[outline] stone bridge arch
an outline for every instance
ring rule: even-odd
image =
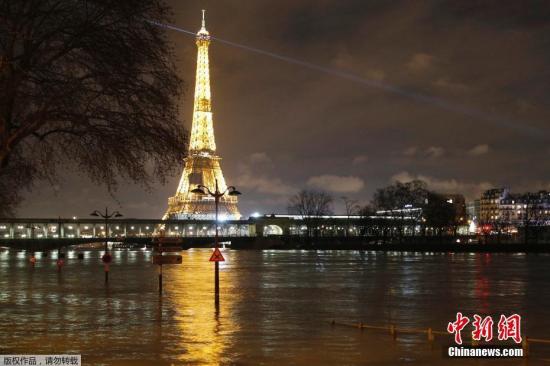
[[[265,225],[263,229],[263,236],[282,235],[284,234],[284,231],[282,227],[278,225],[274,224],[268,224],[270,225]]]
[[[285,235],[290,235],[291,219],[284,217],[276,217],[264,216],[266,217],[255,218],[255,232],[257,236]]]

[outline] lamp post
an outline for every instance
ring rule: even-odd
[[[226,194],[230,196],[237,196],[242,194],[233,186],[229,186],[222,192],[219,191],[218,185],[218,181],[215,179],[215,189],[213,193],[208,187],[202,185],[198,185],[196,189],[191,190],[191,193],[202,195],[208,195],[214,198],[215,204],[215,250],[219,249],[218,222],[218,218],[219,202],[220,198]],[[219,304],[219,262],[215,260],[215,301],[216,305]]]
[[[109,235],[108,220],[114,217],[116,218],[124,216],[117,211],[109,213],[106,206],[104,214],[97,210],[93,211],[90,216],[100,217],[104,219],[105,225],[105,246],[104,248],[105,252],[102,258],[104,263],[105,277],[105,283],[108,283],[109,264],[111,261],[111,256],[108,251],[108,239]]]

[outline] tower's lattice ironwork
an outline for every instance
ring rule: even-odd
[[[199,184],[206,186],[211,190],[215,189],[216,179],[221,192],[227,188],[220,164],[221,158],[216,155],[216,148],[213,125],[213,116],[211,108],[211,96],[209,72],[209,60],[208,49],[210,42],[210,36],[205,26],[204,9],[203,11],[202,26],[196,36],[196,44],[198,49],[195,90],[193,115],[188,157],[184,159],[184,169],[175,195],[168,200],[168,210],[163,218],[189,218],[212,219],[215,215],[215,206],[214,201],[211,197],[190,193]],[[220,204],[219,208],[220,216],[229,219],[237,219],[241,217],[237,205],[237,196],[226,196],[220,197]]]

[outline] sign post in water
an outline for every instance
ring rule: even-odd
[[[163,275],[162,268],[163,264],[182,264],[182,255],[163,255],[163,253],[177,252],[181,251],[181,245],[182,241],[180,238],[176,238],[164,237],[164,233],[162,230],[159,237],[154,239],[154,251],[158,253],[153,255],[153,264],[157,264],[159,267],[158,276],[158,280],[159,296],[163,295],[162,294],[163,279]],[[163,244],[170,244],[173,246],[163,246]]]

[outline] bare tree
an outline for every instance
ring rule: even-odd
[[[345,207],[346,215],[349,217],[355,215],[357,215],[361,209],[361,206],[359,205],[357,200],[349,199],[348,197],[344,196],[340,198],[343,200]]]
[[[104,184],[113,193],[120,178],[146,184],[154,177],[162,180],[178,168],[186,150],[186,133],[178,120],[177,101],[181,92],[181,83],[172,60],[173,50],[169,47],[163,29],[146,20],[150,19],[160,22],[168,21],[169,10],[162,0],[125,0],[113,1],[83,0],[0,0],[0,215],[8,214],[20,202],[22,189],[31,188],[33,183],[41,179],[53,180],[61,163],[88,175],[93,182]]]
[[[291,214],[301,215],[307,228],[307,235],[309,236],[315,232],[314,228],[317,223],[318,225],[321,216],[332,214],[332,205],[333,199],[331,195],[323,191],[311,190],[302,190],[290,198],[288,208],[288,212]]]
[[[351,216],[358,215],[361,209],[361,206],[359,205],[357,200],[349,199],[348,197],[344,196],[340,198],[343,200],[345,206],[345,210],[347,218],[346,225],[346,229],[345,236],[348,236],[351,228]]]

